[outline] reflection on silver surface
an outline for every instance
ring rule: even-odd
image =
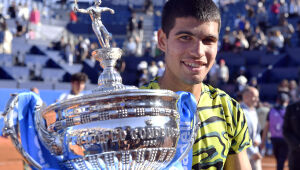
[[[176,109],[175,104],[177,97],[175,93],[165,90],[150,90],[130,89],[128,90],[117,90],[108,94],[99,91],[95,93],[57,103],[50,106],[37,115],[37,121],[40,137],[48,149],[53,153],[62,158],[64,165],[71,169],[100,169],[98,168],[137,169],[143,167],[151,169],[156,169],[166,166],[172,159],[176,150],[176,145],[179,135],[178,120],[179,122],[179,114]]]

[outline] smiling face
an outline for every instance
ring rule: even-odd
[[[202,82],[214,63],[216,56],[217,52],[218,32],[218,23],[213,21],[207,22],[200,21],[195,18],[191,17],[179,17],[181,18],[176,18],[174,27],[170,31],[168,36],[161,30],[159,31],[158,36],[158,46],[161,50],[165,52],[165,56],[166,68],[165,73],[163,78],[167,80],[171,84],[190,86],[202,83]]]

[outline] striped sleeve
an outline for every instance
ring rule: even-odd
[[[236,109],[232,110],[233,112],[233,120],[235,123],[235,131],[231,142],[231,146],[229,152],[229,154],[234,154],[238,153],[251,146],[252,144],[252,143],[248,130],[248,128],[245,115],[239,104],[234,100],[232,100],[233,106]]]

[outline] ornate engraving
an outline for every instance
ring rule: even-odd
[[[145,108],[136,108],[135,111],[137,116],[144,116],[145,114]]]
[[[119,118],[124,118],[128,117],[128,114],[127,109],[120,109],[122,110],[118,110]]]

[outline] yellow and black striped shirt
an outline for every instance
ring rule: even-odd
[[[219,170],[223,169],[227,155],[238,153],[247,148],[251,145],[251,140],[249,136],[248,129],[245,116],[238,102],[221,90],[208,85],[203,84],[200,100],[197,107],[201,122],[197,137],[193,147],[193,160],[192,169],[198,170],[199,169],[208,169],[210,170],[215,169]],[[142,87],[144,89],[160,89],[157,79]]]

